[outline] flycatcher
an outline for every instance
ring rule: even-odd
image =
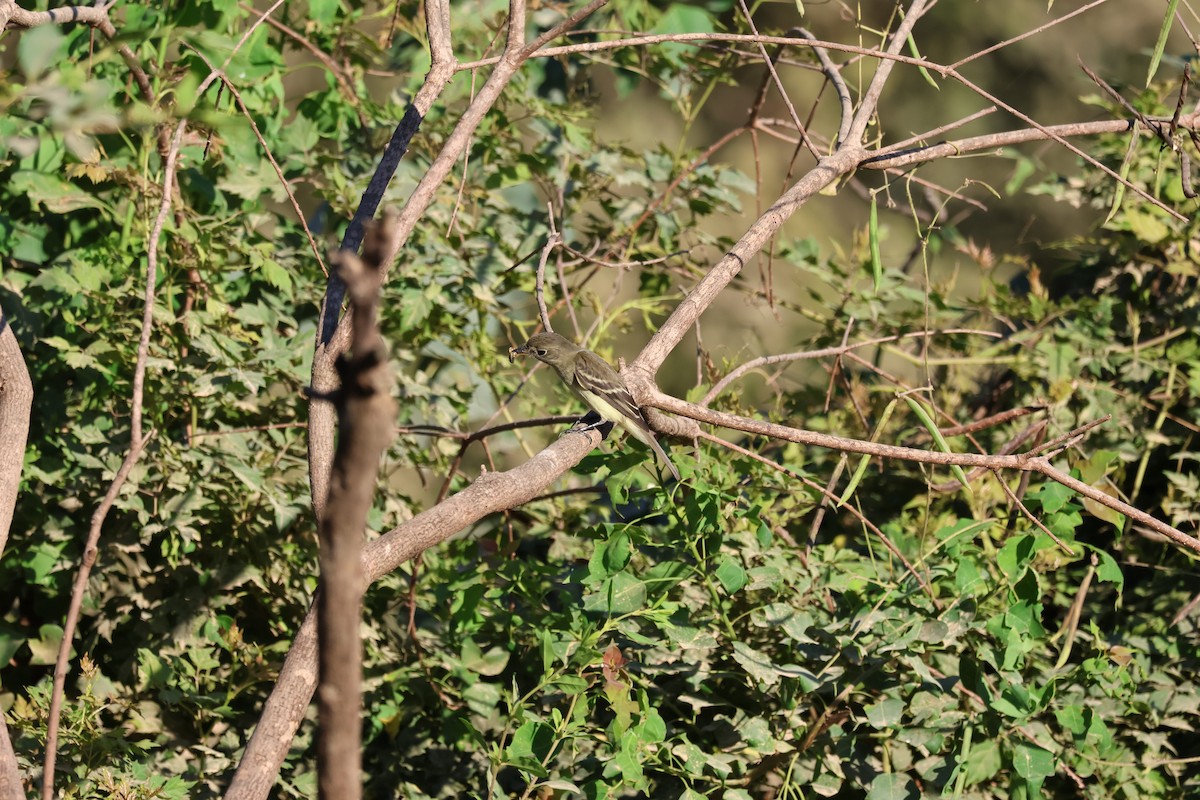
[[[552,367],[569,389],[603,419],[619,426],[649,447],[664,463],[676,480],[680,479],[679,473],[658,441],[645,416],[617,371],[601,357],[552,332],[534,334],[524,345],[509,350],[510,363],[518,355],[531,355]]]

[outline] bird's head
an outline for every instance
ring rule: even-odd
[[[525,344],[518,347],[509,349],[510,364],[518,356],[530,355],[552,366],[559,366],[576,353],[580,348],[559,334],[551,332],[543,332],[532,335]]]

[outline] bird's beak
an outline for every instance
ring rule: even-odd
[[[529,354],[529,348],[527,344],[517,347],[509,347],[508,354],[510,364],[515,361],[516,356],[523,356]]]

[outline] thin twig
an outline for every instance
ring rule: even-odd
[[[546,304],[544,294],[544,283],[545,267],[552,252],[562,241],[561,236],[553,228],[542,250],[536,270],[535,285],[535,292],[541,323],[546,331],[552,332],[553,330]]]
[[[1039,519],[1030,511],[998,472],[993,472],[1003,491],[1018,508],[1024,516],[1028,519],[1053,541],[1069,556],[1075,556],[1074,551],[1054,533]]]
[[[258,128],[254,115],[250,111],[237,88],[223,71],[216,68],[203,53],[184,41],[181,46],[185,47],[193,52],[217,75],[230,92],[243,115],[246,119],[269,162],[275,171],[279,182],[285,193],[308,240],[310,247],[323,274],[328,276],[329,272],[316,241],[289,181],[274,156],[269,145]]]
[[[42,787],[43,800],[53,800],[55,768],[60,720],[73,637],[89,576],[98,552],[97,548],[102,526],[124,483],[151,438],[143,434],[144,383],[149,354],[158,266],[158,247],[171,207],[178,156],[187,123],[184,119],[176,125],[164,165],[160,206],[147,245],[147,260],[141,329],[131,389],[131,429],[129,449],[105,496],[94,513],[84,548],[83,557],[73,590],[56,663],[49,715]]]
[[[850,131],[850,125],[853,114],[853,101],[849,90],[842,76],[839,68],[835,65],[830,57],[827,49],[816,44],[817,38],[805,28],[797,28],[797,33],[813,42],[813,50],[821,64],[823,72],[834,87],[839,99],[841,107],[841,116],[839,126],[838,136],[835,142],[835,146],[839,146],[846,141]]]
[[[820,159],[820,154],[811,140],[808,136],[806,127],[801,121],[793,103],[775,67],[774,59],[767,54],[765,46],[761,41],[756,44],[760,55],[783,102],[797,131],[803,139],[814,158]],[[757,36],[759,34],[745,0],[738,0],[739,7],[753,35]]]
[[[945,335],[976,335],[995,338],[1001,338],[999,333],[977,329],[956,329],[921,331],[904,333],[810,351],[764,356],[747,361],[731,371],[709,390],[699,402],[700,405],[708,405],[732,383],[751,371],[770,365],[795,361],[832,357],[840,357],[851,351],[861,348],[912,338]]]
[[[1035,472],[1067,487],[1169,538],[1187,549],[1200,553],[1200,540],[1082,482],[1056,467],[1044,456],[1036,456],[1026,453],[1006,456],[969,453],[949,453],[870,442],[829,435],[712,410],[664,394],[656,389],[642,386],[638,398],[641,405],[659,408],[677,415],[704,423],[811,446],[929,464]]]

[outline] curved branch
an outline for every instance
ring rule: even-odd
[[[421,87],[393,133],[342,240],[341,249],[356,252],[361,243],[366,221],[374,217],[399,164],[425,116],[454,74],[455,65],[450,35],[449,0],[430,0],[426,4],[426,26],[431,56],[431,66]],[[338,384],[334,365],[337,355],[345,351],[350,339],[348,326],[339,329],[337,324],[346,286],[337,275],[330,275],[319,314],[316,347],[311,369],[310,384],[317,396],[335,391]],[[323,518],[334,451],[335,412],[330,404],[317,400],[309,402],[308,454],[311,501],[317,521]]]
[[[1072,477],[1052,464],[1048,456],[1031,454],[999,455],[936,452],[841,437],[748,418],[704,408],[654,390],[638,400],[646,404],[709,424],[805,445],[816,446],[834,450],[923,463],[1039,473],[1171,539],[1183,547],[1200,553],[1200,540],[1165,523]]]
[[[835,142],[835,146],[839,146],[848,140],[850,132],[850,126],[853,114],[853,101],[848,88],[837,65],[832,61],[826,48],[816,45],[817,38],[805,28],[797,28],[798,34],[814,42],[813,50],[821,64],[824,73],[834,87],[841,107],[841,113],[838,136]]]

